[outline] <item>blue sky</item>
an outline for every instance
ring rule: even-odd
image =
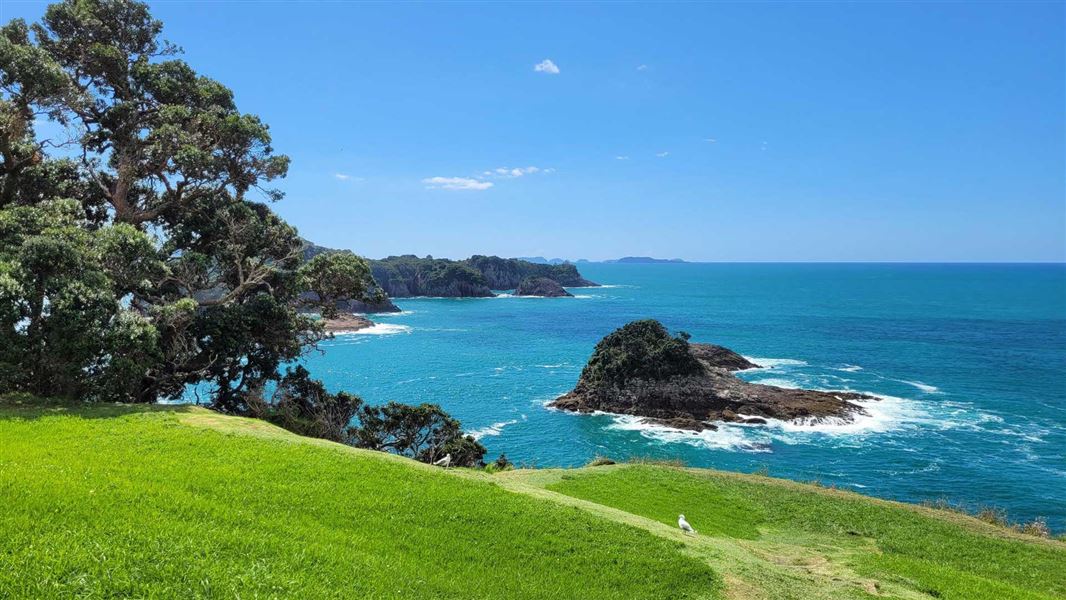
[[[472,4],[404,4],[205,2],[153,3],[167,38],[181,45],[192,66],[232,87],[242,110],[258,114],[271,125],[276,148],[294,159],[277,211],[316,242],[375,257],[404,253],[462,258],[474,253],[598,259],[638,255],[717,261],[1061,261],[1066,259],[1066,17],[1063,3]],[[2,1],[2,19],[39,17],[45,3]]]

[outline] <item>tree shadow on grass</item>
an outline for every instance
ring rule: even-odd
[[[35,420],[45,417],[67,415],[88,419],[114,418],[133,414],[162,412],[187,413],[202,407],[192,404],[128,404],[103,402],[93,403],[70,399],[54,398],[43,399],[27,394],[0,394],[0,420],[9,419]]]

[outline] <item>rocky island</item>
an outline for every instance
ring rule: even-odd
[[[672,337],[661,323],[651,319],[632,322],[608,335],[598,343],[573,390],[550,403],[553,408],[582,413],[604,412],[645,417],[647,421],[676,428],[697,431],[716,428],[714,422],[764,424],[770,419],[815,423],[831,419],[849,421],[866,412],[855,401],[875,398],[851,392],[831,392],[784,388],[747,382],[734,375],[735,371],[759,367],[730,349],[709,344],[689,343],[687,333]]]
[[[521,281],[514,291],[514,295],[519,296],[562,297],[573,297],[573,295],[567,291],[557,282],[551,279],[544,277],[530,277]]]
[[[372,327],[376,324],[365,317],[359,315],[340,313],[333,318],[323,319],[323,325],[326,332],[331,334],[348,333],[353,332]]]

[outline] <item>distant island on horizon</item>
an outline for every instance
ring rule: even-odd
[[[594,261],[586,259],[578,259],[571,261],[567,259],[557,258],[548,259],[541,256],[533,257],[513,257],[517,259],[536,264],[561,264],[572,263],[576,264],[589,263],[620,264],[653,264],[684,263],[689,262],[678,258],[668,259],[663,259],[644,256],[628,256],[616,259],[610,259],[598,261]]]

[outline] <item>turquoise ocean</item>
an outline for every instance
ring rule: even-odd
[[[397,299],[403,313],[373,316],[377,327],[326,341],[303,361],[331,389],[357,393],[369,402],[439,403],[488,447],[491,459],[503,452],[518,465],[542,467],[582,465],[595,456],[680,458],[691,465],[746,472],[767,470],[773,476],[832,484],[880,497],[910,501],[945,499],[968,507],[997,506],[1017,520],[1046,516],[1054,531],[1066,530],[1066,265],[800,264],[594,264],[579,264],[582,275],[605,286],[570,289],[575,298]],[[657,318],[673,331],[689,331],[693,340],[727,345],[766,368],[741,373],[745,379],[774,385],[869,392],[882,398],[866,406],[869,416],[851,424],[811,426],[776,423],[766,426],[727,425],[699,434],[646,426],[630,417],[568,414],[546,408],[545,403],[571,389],[597,341],[620,325],[641,318]]]

